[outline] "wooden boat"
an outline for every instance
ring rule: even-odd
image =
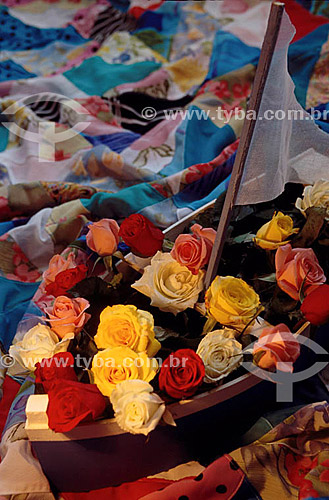
[[[169,404],[168,408],[176,422],[176,427],[161,424],[147,436],[130,434],[121,430],[113,418],[80,425],[66,434],[56,433],[48,428],[46,411],[48,400],[48,395],[30,395],[27,407],[27,417],[26,429],[34,451],[51,483],[61,491],[81,492],[116,485],[159,473],[187,461],[217,456],[235,446],[232,437],[239,431],[241,435],[267,410],[276,403],[276,384],[262,379],[249,372],[226,380],[222,385],[189,399]],[[227,226],[232,213],[253,131],[254,121],[246,121],[243,130],[228,190],[206,279],[206,288],[211,280],[219,260]],[[258,112],[261,98],[279,29],[284,5],[277,2],[273,4],[249,106]],[[192,213],[166,230],[166,237],[175,238],[196,214]],[[130,255],[122,265],[122,269],[131,267],[140,272],[147,263]],[[306,323],[294,334],[308,336],[310,332],[310,325]],[[303,350],[298,361],[300,371],[307,362],[307,353]]]
[[[262,379],[251,373],[245,373],[239,377],[229,381],[220,386],[189,399],[176,402],[167,406],[175,421],[176,427],[161,424],[147,436],[127,434],[117,425],[114,419],[106,419],[91,423],[81,424],[70,432],[63,434],[55,432],[48,428],[46,411],[48,400],[48,395],[32,395],[28,400],[26,430],[34,451],[39,460],[48,479],[61,491],[78,492],[118,485],[122,483],[153,475],[194,459],[201,459],[205,456],[218,456],[229,445],[227,438],[231,439],[235,429],[241,432],[246,431],[263,412],[276,402],[276,384]],[[310,324],[306,322],[294,335],[310,336]],[[301,368],[307,362],[307,353],[302,353],[298,361]]]

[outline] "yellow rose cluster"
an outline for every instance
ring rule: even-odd
[[[154,378],[158,369],[158,363],[153,357],[162,346],[155,338],[153,317],[149,312],[140,310],[132,305],[113,305],[105,308],[101,313],[99,326],[94,340],[100,351],[94,356],[91,370],[96,384],[102,394],[109,397],[117,384],[129,380],[140,380],[148,382]]]
[[[258,231],[254,239],[255,244],[259,246],[264,249],[273,250],[288,243],[289,242],[288,238],[294,234],[298,233],[299,229],[293,227],[293,221],[291,217],[282,213],[283,212],[278,212],[273,215],[272,219],[261,227]]]

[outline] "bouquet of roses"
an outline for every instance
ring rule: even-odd
[[[258,322],[260,314],[271,314],[272,299],[268,301],[237,272],[238,277],[221,273],[214,279],[205,295],[204,316],[197,321],[194,308],[204,287],[204,277],[216,235],[215,229],[194,223],[187,234],[180,234],[171,245],[166,244],[163,232],[141,214],[133,214],[119,225],[113,219],[105,219],[86,225],[85,233],[68,252],[53,257],[43,276],[38,303],[46,316],[10,349],[10,354],[23,366],[34,373],[38,391],[47,393],[49,427],[58,432],[66,432],[82,422],[114,415],[118,425],[127,432],[147,434],[160,423],[175,425],[167,404],[176,400],[185,399],[219,384],[243,363],[245,347],[259,368],[271,371],[291,369],[300,352],[299,344],[285,321],[274,325]],[[250,251],[264,252],[272,272],[266,278],[258,276],[259,281],[276,286],[276,298],[282,293],[289,302],[288,321],[290,312],[316,325],[329,321],[328,294],[329,286],[325,284],[326,274],[316,255],[316,246],[327,230],[329,202],[329,182],[305,188],[304,199],[296,200],[296,205],[306,219],[295,226],[292,217],[276,211],[247,244]],[[118,272],[116,264],[126,258],[129,251],[140,257],[151,258],[142,275],[131,284]],[[239,248],[245,247],[239,238]],[[226,265],[225,254],[222,267]]]

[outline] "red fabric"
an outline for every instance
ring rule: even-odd
[[[17,393],[20,388],[20,384],[11,378],[6,376],[4,381],[3,388],[3,397],[0,402],[0,434],[1,436],[8,414],[9,410],[14,399]]]
[[[92,491],[85,493],[61,493],[61,496],[66,500],[109,500],[107,499],[116,500],[138,500],[144,496],[155,492],[170,485],[173,481],[162,479],[149,479],[141,479],[135,482],[127,483],[117,487],[111,487]]]
[[[161,491],[155,492],[146,496],[142,500],[172,500],[179,499],[198,500],[202,499],[213,500],[229,500],[233,498],[241,486],[245,477],[244,473],[229,455],[224,455],[210,465],[200,474],[194,478],[186,478],[176,482]]]
[[[136,18],[138,19],[140,16],[146,12],[150,11],[155,10],[160,7],[163,2],[163,0],[159,0],[159,2],[155,3],[154,4],[149,6],[146,8],[141,7],[137,5],[138,6],[133,6],[133,7],[129,9],[129,14],[130,14]]]
[[[292,23],[296,29],[296,33],[292,41],[294,42],[300,39],[320,26],[324,24],[329,23],[329,19],[323,16],[315,15],[311,13],[301,5],[294,0],[282,0],[285,4],[286,11],[289,16]]]

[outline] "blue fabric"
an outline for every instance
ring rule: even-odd
[[[109,3],[115,8],[123,12],[126,12],[128,9],[130,5],[130,0],[111,0]]]
[[[260,53],[260,49],[246,45],[238,38],[234,35],[223,30],[216,31],[216,34],[214,40],[211,58],[210,61],[208,74],[205,80],[209,80],[227,73],[242,67],[249,63],[257,65]]]
[[[15,380],[22,384],[20,389],[14,399],[8,414],[6,422],[3,430],[2,435],[3,436],[7,430],[13,426],[26,421],[26,406],[29,396],[35,394],[35,379],[34,375],[28,375],[24,381],[17,379],[17,377],[14,377]]]
[[[140,21],[140,28],[147,27],[151,27],[159,31],[163,30],[162,29],[162,22],[163,16],[159,14],[152,11],[147,11],[141,16]]]
[[[0,236],[3,234],[7,233],[10,230],[14,228],[19,226],[24,225],[28,222],[29,218],[23,218],[19,219],[15,219],[7,222],[1,222],[0,225]]]
[[[188,207],[192,209],[192,210],[196,210],[201,207],[207,203],[216,199],[222,194],[226,191],[227,191],[230,179],[230,175],[229,177],[216,186],[212,191],[201,199],[196,199],[188,204]]]
[[[173,200],[175,204],[178,208],[185,207],[191,208],[193,210],[197,209],[209,201],[217,198],[221,193],[225,191],[228,185],[236,154],[235,152],[223,165],[221,165],[200,179],[188,185],[178,194],[174,195]]]
[[[187,118],[181,122],[176,130],[175,135],[175,139],[174,156],[171,162],[167,165],[160,171],[161,175],[168,176],[175,174],[183,169],[184,161],[184,148],[187,126],[188,122]]]
[[[0,276],[0,340],[6,349],[9,349],[16,332],[17,326],[26,311],[28,305],[35,293],[40,283],[26,283],[7,279]]]
[[[117,153],[121,153],[124,149],[128,147],[136,140],[140,137],[140,134],[132,132],[121,132],[113,134],[109,135],[90,136],[83,134],[86,139],[94,146],[101,144],[108,147],[113,151]]]
[[[32,78],[38,76],[34,73],[31,73],[27,71],[20,65],[11,60],[0,61],[0,81],[1,81]]]
[[[329,24],[326,24],[319,27],[307,35],[289,46],[288,55],[288,70],[291,75],[295,85],[295,94],[297,99],[302,106],[305,107],[307,91],[309,85],[309,81],[315,65],[319,58],[321,51],[322,45],[327,41],[329,33]]]
[[[135,185],[122,190],[120,192],[111,194],[105,193],[96,193],[89,199],[82,199],[80,200],[84,207],[91,212],[92,215],[101,218],[114,218],[118,220],[122,220],[131,214],[139,211],[143,208],[160,202],[166,198],[146,182],[141,184]]]
[[[228,145],[236,140],[236,136],[231,126],[227,124],[221,128],[217,127],[209,118],[200,120],[197,114],[193,113],[191,118],[183,120],[177,129],[175,137],[176,141],[175,146],[175,153],[172,161],[161,170],[161,175],[168,176],[198,163],[206,163],[214,158]],[[188,110],[202,111],[197,106],[191,105]]]
[[[124,83],[138,81],[143,79],[151,73],[161,67],[161,63],[150,61],[145,61],[127,65],[119,64],[108,64],[100,56],[95,56],[84,61],[77,67],[64,72],[63,75],[71,81],[75,85],[89,95],[98,95],[100,96],[110,89]]]
[[[164,2],[161,6],[154,11],[148,11],[143,14],[140,18],[139,23],[139,28],[147,27],[148,28],[152,27],[168,35],[173,35],[177,33],[178,26],[181,16],[182,6],[182,2]]]
[[[323,103],[313,108],[313,109],[318,111],[322,113],[321,119],[320,117],[317,118],[324,121],[328,121],[329,123],[329,103]],[[311,108],[310,108],[306,111],[311,112]]]
[[[304,108],[309,81],[315,65],[320,55],[322,45],[327,41],[329,33],[329,23],[319,27],[304,37],[289,46],[288,55],[288,68],[295,85],[295,93],[297,99]],[[212,79],[242,67],[249,63],[257,65],[260,52],[258,48],[252,47],[245,44],[232,34],[228,33],[223,30],[218,30],[215,36],[209,67],[208,74],[206,80]]]
[[[4,234],[10,230],[14,228],[14,224],[13,221],[7,221],[9,222],[4,222],[0,223],[0,236]]]
[[[0,152],[4,151],[6,148],[8,143],[9,135],[9,131],[6,127],[2,126],[1,125],[1,119],[0,122]],[[0,116],[4,116],[5,115],[0,115]]]
[[[65,41],[74,44],[85,44],[87,40],[80,35],[71,24],[64,28],[52,28],[42,29],[28,25],[27,25],[18,19],[10,15],[6,7],[0,7],[0,50],[5,50],[16,51],[27,50],[40,47],[44,47],[47,44],[54,41]]]
[[[200,120],[195,112],[190,114],[191,118],[183,120],[176,131],[175,138],[175,152],[172,161],[161,170],[161,175],[168,176],[176,173],[195,164],[208,162],[214,158],[228,145],[236,140],[236,136],[231,126],[227,124],[221,128],[217,127],[209,118]],[[200,108],[193,105],[189,107],[189,111],[194,111],[201,112]]]
[[[227,146],[236,140],[236,136],[231,126],[227,124],[220,128],[215,125],[209,118],[200,120],[194,112],[192,119],[188,120],[185,143],[185,149],[184,168],[187,168],[195,164],[208,162],[220,154],[221,151]],[[199,108],[193,105],[188,109],[193,110],[198,110]]]
[[[320,116],[316,119],[314,120],[315,122],[324,132],[329,133],[329,103],[325,103],[327,104],[322,104],[313,108],[314,112],[315,110],[320,113],[321,113],[321,118]],[[311,109],[306,110],[310,113],[311,113]],[[315,112],[314,115],[315,117]]]
[[[170,53],[172,37],[176,34],[182,11],[181,12],[182,7],[181,2],[165,2],[155,11],[148,11],[142,14],[139,20],[139,27],[134,33],[147,43],[146,44],[166,58],[168,58]]]
[[[324,132],[329,133],[329,123],[321,120],[315,120],[315,122]]]

